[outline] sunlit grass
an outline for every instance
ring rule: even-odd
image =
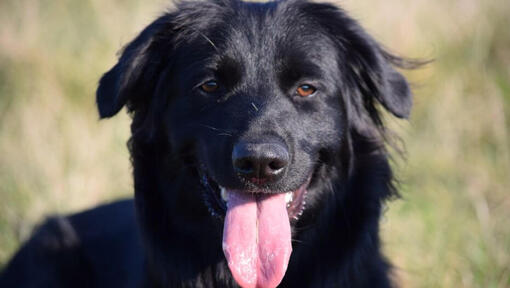
[[[510,119],[510,6],[507,0],[477,1],[473,0],[439,1],[412,0],[364,1],[345,0],[339,2],[392,52],[411,57],[435,58],[435,62],[422,70],[407,73],[415,88],[415,105],[410,123],[388,120],[406,142],[407,161],[397,161],[395,166],[402,181],[401,189],[402,199],[390,203],[382,228],[387,253],[397,268],[398,281],[405,287],[510,287]],[[94,96],[97,80],[115,61],[115,53],[144,26],[171,4],[163,0],[145,1],[56,0],[50,1],[21,0],[0,2],[0,263],[4,263],[29,234],[34,224],[50,213],[63,213],[86,208],[101,202],[132,194],[132,183],[126,146],[129,119],[124,113],[108,121],[98,121]]]

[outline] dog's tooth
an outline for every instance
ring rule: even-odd
[[[228,196],[225,188],[223,187],[221,187],[221,194],[220,192],[222,200],[226,202],[228,201]]]
[[[293,192],[287,192],[285,195],[285,200],[288,205],[291,201],[292,203],[293,197]]]

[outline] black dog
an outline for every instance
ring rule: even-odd
[[[297,0],[263,3],[252,3],[233,0],[214,0],[207,2],[184,2],[152,23],[125,48],[118,63],[101,78],[97,94],[97,102],[101,118],[112,117],[125,105],[133,118],[129,145],[134,169],[136,222],[131,201],[118,203],[66,218],[55,218],[44,225],[11,262],[0,281],[3,287],[63,287],[129,287],[141,284],[145,287],[318,287],[391,287],[390,266],[380,252],[379,221],[384,201],[396,194],[385,145],[385,129],[378,109],[383,107],[397,117],[406,118],[410,112],[412,101],[408,83],[393,67],[407,68],[410,63],[386,52],[352,19],[334,5]]]

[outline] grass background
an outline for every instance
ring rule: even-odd
[[[344,0],[338,2],[385,46],[400,55],[437,59],[434,63],[419,71],[407,73],[415,88],[415,108],[410,122],[388,120],[406,143],[407,161],[396,160],[395,167],[402,180],[401,191],[403,198],[390,204],[382,225],[386,252],[397,267],[397,278],[403,287],[510,287],[510,39],[510,5],[507,0],[407,0],[367,1]],[[172,5],[167,1],[103,0],[20,0],[0,2],[0,268],[45,215],[71,212],[132,194],[132,183],[126,146],[129,118],[123,113],[109,121],[99,121],[94,105],[94,93],[99,76],[114,64],[116,52],[164,9]]]

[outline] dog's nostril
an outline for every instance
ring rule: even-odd
[[[240,159],[235,159],[234,164],[234,166],[238,172],[249,173],[253,172],[254,168],[254,164],[253,163],[250,159],[242,158]]]
[[[283,168],[287,165],[287,162],[281,159],[274,159],[276,160],[272,160],[268,165],[268,169],[269,168],[274,171],[279,170]]]

